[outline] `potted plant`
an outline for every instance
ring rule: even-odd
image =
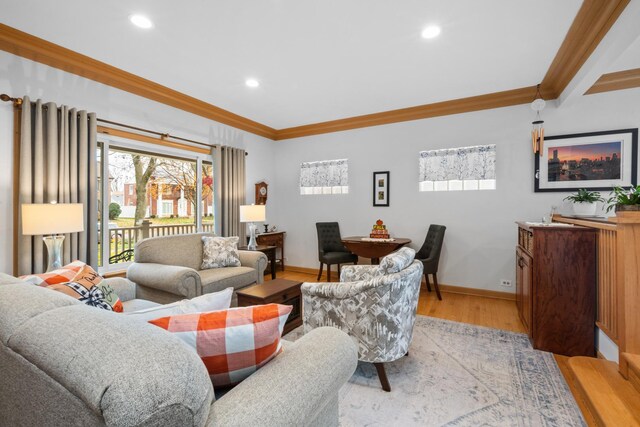
[[[607,211],[608,212],[615,208],[616,212],[621,211],[640,211],[640,184],[636,187],[631,187],[627,189],[620,187],[615,187],[610,197],[607,201],[608,204]]]
[[[579,189],[577,193],[566,197],[564,200],[567,200],[573,202],[573,212],[575,216],[580,216],[584,217],[595,216],[597,204],[598,201],[605,202],[605,201],[601,196],[599,192],[594,192],[583,189]]]

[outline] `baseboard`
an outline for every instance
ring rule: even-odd
[[[515,293],[497,291],[456,286],[443,284],[440,284],[439,287],[442,292],[485,297],[515,301],[516,298]],[[317,275],[318,269],[294,266],[287,266],[286,271]],[[323,273],[322,277],[326,277],[326,272]],[[424,279],[423,281],[423,287],[424,285]]]

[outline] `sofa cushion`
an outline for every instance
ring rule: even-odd
[[[135,263],[152,263],[187,267],[195,270],[199,270],[202,263],[203,249],[202,236],[215,236],[211,233],[198,233],[194,234],[178,235],[157,237],[145,239],[138,242],[135,247]]]
[[[233,237],[202,236],[203,246],[203,259],[201,267],[202,270],[214,268],[229,267],[237,267],[241,266],[238,251],[238,245],[239,237]]]
[[[214,387],[237,384],[268,362],[281,351],[281,335],[287,318],[293,307],[276,304],[269,304],[260,306],[242,307],[207,313],[187,314],[165,317],[148,322],[175,334],[197,352],[207,369]]]
[[[228,287],[232,287],[236,289],[242,288],[255,283],[257,280],[257,272],[254,268],[240,266],[242,267],[228,267],[205,270],[197,271],[201,279],[203,294],[219,291]]]
[[[413,261],[415,257],[415,250],[407,247],[403,247],[398,250],[384,257],[380,262],[379,267],[381,271],[385,274],[390,274],[399,272],[403,270],[409,266]]]

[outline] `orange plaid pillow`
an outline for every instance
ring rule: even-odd
[[[81,261],[77,260],[60,268],[46,273],[20,276],[19,278],[27,282],[40,286],[46,287],[55,284],[67,282],[71,281],[86,264]]]
[[[281,350],[281,336],[284,326],[292,307],[278,304],[269,304],[257,306],[232,308],[225,310],[211,312],[170,316],[148,321],[175,334],[186,343],[195,349],[207,368],[214,386],[224,386],[236,384],[246,378],[277,355]]]

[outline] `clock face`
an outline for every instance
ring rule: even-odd
[[[267,193],[267,188],[265,187],[261,187],[259,190],[260,195],[265,196]]]

